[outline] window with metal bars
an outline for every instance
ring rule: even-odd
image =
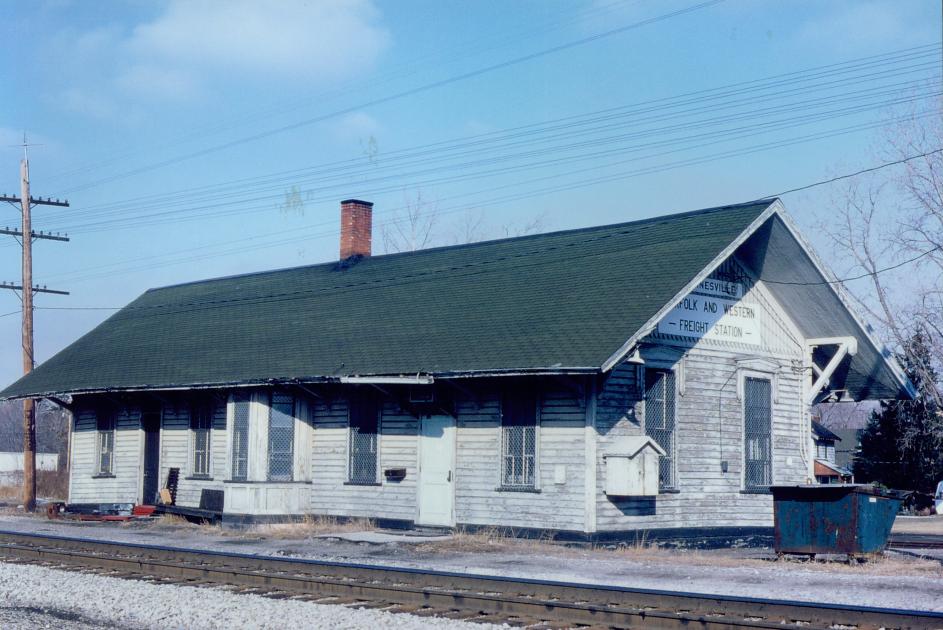
[[[293,450],[294,434],[295,400],[293,396],[276,392],[271,395],[269,410],[268,447],[268,481],[291,481],[293,477]]]
[[[353,484],[373,484],[377,482],[378,476],[378,443],[380,412],[380,405],[374,396],[360,394],[350,400],[349,417],[349,449],[348,481]]]
[[[191,476],[210,477],[210,449],[213,412],[212,404],[207,402],[195,405],[191,408],[190,415],[191,445]]]
[[[645,399],[644,418],[646,435],[650,437],[668,453],[659,459],[659,490],[677,490],[677,479],[675,449],[676,432],[675,375],[673,371],[661,369],[645,369]]]
[[[502,407],[502,470],[501,485],[506,488],[517,489],[525,489],[536,488],[536,436],[538,399],[536,395],[530,392],[507,392],[504,397]]]
[[[233,398],[233,406],[234,412],[231,447],[231,478],[235,481],[247,481],[249,420],[250,396],[245,393],[236,393]]]
[[[98,411],[96,419],[97,427],[97,436],[98,474],[107,475],[113,474],[114,458],[115,426],[115,416],[114,412],[108,411]]]
[[[744,481],[746,489],[759,489],[766,490],[772,484],[771,429],[771,383],[769,379],[746,377],[744,385]]]

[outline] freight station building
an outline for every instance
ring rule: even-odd
[[[342,202],[341,256],[335,262],[201,281],[150,290],[1,393],[0,398],[48,398],[72,411],[70,503],[153,503],[172,471],[179,475],[176,504],[197,509],[211,495],[224,523],[282,520],[308,515],[369,518],[388,526],[505,527],[585,539],[619,538],[643,530],[671,534],[768,532],[772,524],[771,484],[802,484],[815,478],[809,406],[821,400],[885,399],[910,396],[910,385],[795,228],[779,200],[772,199],[626,223],[371,257],[372,204],[354,199]]]

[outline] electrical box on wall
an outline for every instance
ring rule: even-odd
[[[619,497],[656,496],[659,491],[659,459],[667,453],[649,436],[626,436],[618,439],[604,456],[605,468],[605,493],[609,496]]]

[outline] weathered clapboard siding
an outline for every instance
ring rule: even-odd
[[[753,285],[745,274],[740,275],[748,287],[742,300],[762,310],[762,347],[704,339],[697,341],[655,333],[644,340],[650,345],[643,352],[647,367],[670,367],[676,371],[676,464],[678,491],[648,498],[612,498],[605,496],[605,453],[612,448],[620,436],[644,434],[644,394],[638,380],[643,374],[636,365],[625,363],[616,367],[598,392],[596,409],[597,451],[597,526],[598,531],[641,528],[729,526],[768,526],[772,524],[772,503],[770,495],[743,493],[743,403],[738,397],[738,381],[741,369],[749,369],[745,360],[761,358],[777,366],[772,414],[773,484],[800,483],[806,481],[809,455],[803,442],[804,424],[809,420],[802,402],[802,378],[803,340],[792,323],[762,285]],[[724,268],[727,274],[744,271],[731,261]],[[721,461],[727,461],[728,471],[722,472]]]
[[[458,524],[580,530],[584,528],[584,491],[585,487],[584,450],[585,407],[579,393],[567,391],[544,391],[541,396],[537,449],[538,492],[499,491],[501,470],[501,414],[500,395],[494,390],[473,401],[465,399],[458,408],[456,477],[456,520]],[[555,476],[560,466],[563,483],[555,483]]]
[[[392,519],[414,521],[417,515],[417,499],[416,495],[418,428],[417,420],[391,402],[384,402],[380,420],[377,485],[356,485],[348,483],[348,402],[346,398],[336,398],[328,403],[319,400],[314,409],[314,426],[312,468],[311,512],[336,516]],[[388,482],[383,476],[384,468],[407,468],[406,478],[398,482]]]
[[[141,447],[140,412],[135,408],[121,410],[116,417],[115,427],[113,477],[98,477],[98,440],[96,411],[92,409],[80,409],[74,415],[74,429],[72,440],[70,494],[69,503],[137,502],[140,489],[140,451]]]
[[[225,404],[218,401],[214,402],[212,427],[211,432],[210,479],[193,479],[191,434],[190,427],[190,404],[185,400],[163,405],[162,414],[160,449],[160,487],[164,487],[170,468],[180,468],[176,505],[198,508],[203,489],[223,490],[223,481],[228,475],[228,460],[226,451],[227,439],[226,433],[227,421]]]

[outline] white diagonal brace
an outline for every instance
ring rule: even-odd
[[[819,369],[812,360],[813,371],[818,372],[818,376],[808,393],[807,405],[813,404],[818,395],[829,382],[832,375],[846,356],[853,356],[857,353],[858,347],[856,337],[833,337],[808,339],[806,343],[810,356],[816,347],[831,345],[838,346],[837,350],[824,369]]]

